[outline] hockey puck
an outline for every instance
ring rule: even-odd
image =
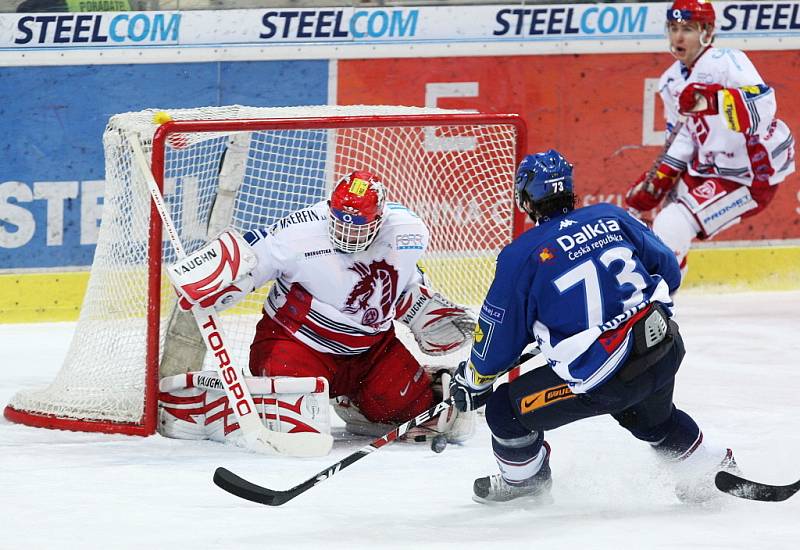
[[[433,438],[431,445],[431,450],[437,453],[442,453],[447,446],[447,440],[446,436],[442,435],[438,435]]]

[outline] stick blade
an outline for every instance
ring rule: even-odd
[[[781,486],[765,484],[745,479],[726,471],[719,471],[715,477],[715,484],[718,489],[724,492],[740,498],[759,501],[772,502],[778,502],[786,500],[796,493],[800,487],[800,481],[790,485]]]
[[[274,491],[270,489],[256,485],[242,478],[223,467],[218,467],[215,472],[213,478],[213,482],[220,488],[229,493],[246,500],[270,506],[278,506],[290,499],[281,491]]]

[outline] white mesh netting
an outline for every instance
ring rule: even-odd
[[[439,290],[458,303],[479,305],[492,279],[495,255],[512,238],[513,192],[517,131],[512,124],[463,124],[426,126],[425,116],[455,113],[443,110],[385,106],[262,108],[232,106],[167,111],[174,120],[217,120],[404,115],[415,120],[414,126],[321,129],[311,124],[293,129],[243,131],[233,122],[229,131],[172,135],[165,150],[164,198],[187,252],[193,251],[229,224],[242,231],[257,226],[267,226],[290,213],[325,198],[331,186],[342,174],[355,169],[368,169],[383,177],[391,200],[401,202],[420,215],[431,229],[431,244],[424,261],[429,275]],[[60,372],[49,388],[18,392],[8,406],[23,416],[27,414],[94,422],[78,429],[114,431],[114,423],[141,425],[146,414],[154,414],[154,403],[145,403],[147,331],[158,330],[160,351],[176,294],[161,275],[160,323],[147,327],[148,236],[150,224],[150,199],[147,187],[133,166],[129,138],[137,138],[150,156],[157,109],[112,116],[104,135],[106,182],[103,216],[93,266],[75,335]],[[244,364],[266,290],[262,289],[222,316],[229,346]],[[173,249],[165,237],[161,252],[164,266],[176,259]]]

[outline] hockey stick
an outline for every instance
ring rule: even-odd
[[[234,134],[228,137],[228,142],[220,160],[217,176],[217,190],[206,226],[207,241],[219,235],[231,222],[237,193],[245,177],[245,170],[250,138],[250,133]],[[180,308],[176,301],[166,327],[159,373],[162,378],[201,369],[207,352],[207,347],[191,313]]]
[[[658,168],[666,155],[669,149],[686,122],[686,115],[681,115],[678,119],[665,140],[664,146],[648,171],[641,185],[645,188],[651,187]]]
[[[686,115],[681,115],[672,128],[666,139],[661,151],[640,183],[628,191],[628,196],[636,195],[640,190],[644,190],[651,195],[655,195],[656,190],[653,181],[659,167],[670,147],[685,124],[686,120]],[[644,211],[640,212],[629,206],[628,213],[648,225],[652,225],[652,217]],[[665,196],[654,209],[659,207],[668,196]]]
[[[719,490],[740,498],[759,501],[774,502],[784,501],[792,496],[800,490],[800,480],[794,483],[784,486],[767,484],[749,480],[726,471],[719,471],[715,477],[715,482],[716,486]]]
[[[274,490],[251,483],[223,467],[217,467],[213,477],[213,482],[219,487],[227,492],[246,500],[271,506],[279,506],[289,501],[336,474],[343,469],[401,437],[410,429],[436,417],[449,409],[453,404],[452,399],[447,399],[430,408],[414,418],[400,425],[390,432],[376,439],[366,446],[351,454],[299,484],[287,490]]]
[[[213,308],[205,309],[195,306],[192,311],[203,339],[209,350],[215,358],[214,365],[243,435],[248,449],[261,453],[286,455],[300,457],[323,456],[329,453],[333,440],[329,434],[306,433],[290,434],[268,430],[261,421],[251,394],[246,384],[242,368],[233,364],[232,355],[228,350],[220,319]],[[165,230],[178,258],[186,257],[186,253],[143,151],[136,136],[132,135],[129,139],[133,154],[133,160],[147,185],[154,205],[162,221]]]
[[[430,408],[414,418],[400,425],[390,432],[376,439],[366,446],[351,454],[301,483],[286,490],[273,490],[253,483],[246,480],[223,467],[217,467],[212,481],[219,487],[229,493],[246,500],[270,506],[279,506],[289,501],[336,474],[343,469],[402,436],[410,429],[436,417],[447,411],[453,404],[452,398],[448,398]],[[529,353],[525,353],[515,362],[510,371],[540,353],[537,349]]]

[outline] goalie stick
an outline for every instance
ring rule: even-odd
[[[788,499],[800,490],[800,480],[794,483],[787,485],[773,485],[749,480],[726,471],[719,471],[715,477],[715,485],[721,491],[740,498],[759,501],[772,502],[779,502]]]
[[[252,483],[223,467],[217,467],[213,477],[213,482],[224,491],[246,500],[270,506],[279,506],[289,501],[336,474],[347,467],[384,446],[396,440],[403,435],[410,429],[427,421],[437,417],[448,410],[454,404],[451,397],[430,408],[414,418],[400,425],[390,432],[376,439],[366,446],[351,454],[299,484],[286,490],[275,490]],[[523,363],[539,354],[539,350],[535,349],[528,353],[523,353],[508,371],[512,371]]]
[[[246,384],[242,368],[234,364],[225,342],[224,332],[218,315],[213,308],[204,309],[196,306],[191,309],[204,341],[216,359],[213,363],[245,440],[247,448],[256,452],[301,457],[323,456],[327,454],[332,446],[332,435],[311,433],[290,434],[268,430],[262,423],[251,394]],[[164,203],[163,197],[136,135],[129,135],[128,139],[132,149],[134,162],[146,183],[152,199],[152,203],[163,223],[164,228],[178,258],[186,257],[186,253],[171,217]]]

